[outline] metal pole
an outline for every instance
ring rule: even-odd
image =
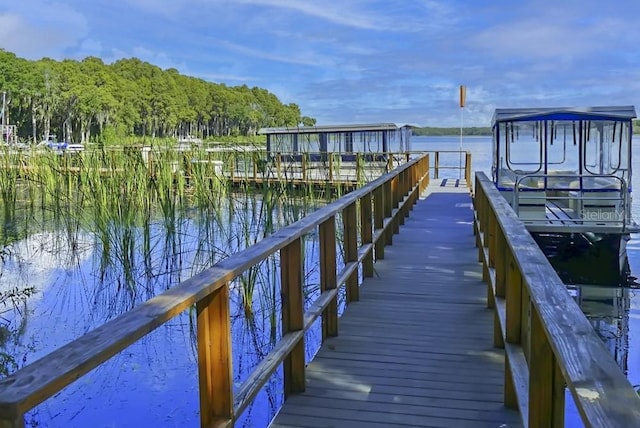
[[[461,120],[460,133],[459,154],[459,179],[463,178],[462,177],[462,163],[463,151],[462,153],[463,147],[463,113],[464,109],[465,108],[461,107]]]
[[[464,107],[466,103],[466,88],[464,85],[460,85],[459,90],[459,103],[461,114],[460,134],[459,155],[459,181],[462,177],[462,159],[463,155],[462,151],[463,147],[463,115]]]
[[[7,125],[6,127],[5,115],[6,101],[6,93],[4,90],[2,93],[2,109],[0,113],[0,116],[2,120],[2,135],[6,135],[6,142],[8,145],[9,141],[9,129]]]

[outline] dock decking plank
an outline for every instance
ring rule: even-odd
[[[327,339],[307,368],[305,393],[289,397],[271,425],[275,427],[442,426],[516,427],[522,425],[518,413],[503,406],[504,357],[503,350],[492,348],[493,314],[486,306],[486,286],[482,281],[472,229],[472,214],[469,194],[444,190],[435,191],[418,203],[391,245],[385,248],[385,259],[376,262],[374,278],[366,278],[361,287],[360,301],[350,304],[339,321],[339,336]]]

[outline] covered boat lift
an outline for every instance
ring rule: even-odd
[[[398,125],[391,123],[378,123],[376,124],[361,124],[264,128],[258,131],[267,137],[267,152],[269,157],[280,155],[292,160],[300,160],[304,154],[311,161],[325,161],[329,155],[335,155],[345,162],[355,162],[357,155],[366,161],[386,161],[390,155],[406,153],[411,150],[410,138],[411,134],[411,125]]]

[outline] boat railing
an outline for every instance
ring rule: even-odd
[[[631,218],[628,187],[626,181],[619,176],[608,174],[590,174],[586,175],[557,173],[546,174],[538,173],[518,176],[513,185],[512,206],[516,214],[528,224],[542,223],[549,225],[594,227],[592,228],[613,227],[625,234],[634,224]]]

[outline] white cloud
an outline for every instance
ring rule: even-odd
[[[312,2],[304,0],[236,0],[236,4],[245,4],[257,6],[264,6],[281,9],[287,9],[310,16],[328,21],[332,23],[362,29],[385,30],[394,29],[386,16],[370,13],[365,9],[353,7],[354,4],[358,5],[362,2],[354,1],[347,2],[339,1],[325,0],[321,2]]]
[[[0,47],[26,58],[35,59],[45,56],[54,57],[60,55],[67,49],[75,46],[88,32],[88,24],[86,18],[71,6],[63,3],[55,3],[37,0],[24,0],[20,2],[8,4],[4,13],[0,13]]]

